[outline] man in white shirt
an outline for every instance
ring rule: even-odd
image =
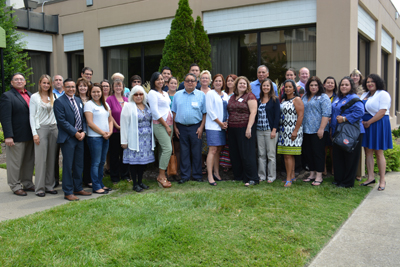
[[[299,85],[303,87],[305,90],[306,86],[305,86],[310,76],[310,73],[308,68],[304,67],[302,67],[299,71],[299,79],[300,79],[297,83],[297,85]]]

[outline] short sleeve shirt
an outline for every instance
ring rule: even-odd
[[[232,95],[229,101],[227,106],[229,117],[228,123],[229,127],[237,128],[246,127],[248,123],[250,114],[250,110],[247,102],[250,100],[254,100],[257,101],[256,97],[253,93],[249,92],[251,93],[246,93],[236,100],[236,95]]]

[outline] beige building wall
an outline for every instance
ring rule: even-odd
[[[315,0],[317,7],[317,40],[316,57],[317,75],[323,79],[330,74],[339,80],[357,67],[358,57],[358,6],[363,7],[376,23],[375,40],[370,43],[370,73],[376,73],[381,75],[381,41],[382,27],[386,30],[392,38],[392,51],[389,55],[387,88],[392,97],[392,106],[390,110],[392,125],[396,125],[395,98],[395,90],[396,78],[396,44],[400,42],[400,19],[395,19],[395,9],[390,0]],[[178,0],[149,0],[145,1],[137,0],[95,0],[93,6],[87,7],[86,1],[78,0],[70,0],[55,3],[47,2],[43,10],[47,14],[59,14],[59,35],[54,38],[54,51],[51,56],[51,73],[58,73],[67,77],[67,56],[64,52],[63,35],[83,31],[84,35],[84,54],[85,66],[91,66],[94,70],[93,81],[100,81],[103,77],[103,54],[100,45],[100,29],[110,27],[173,17],[178,6]],[[189,0],[193,13],[194,18],[198,15],[202,17],[205,11],[222,10],[237,7],[277,2],[273,0],[234,0],[226,1],[204,0]],[[294,17],[297,11],[293,9]],[[38,8],[37,12],[42,12]]]

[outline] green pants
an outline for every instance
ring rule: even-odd
[[[171,136],[169,136],[165,128],[162,124],[155,124],[153,125],[154,135],[159,145],[159,169],[165,170],[167,169],[170,158],[172,151],[172,147],[171,140],[173,132],[173,126],[171,125],[170,127],[172,131]]]

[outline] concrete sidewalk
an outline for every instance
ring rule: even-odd
[[[370,192],[366,198],[329,242],[313,260],[309,266],[315,267],[326,266],[338,267],[341,266],[400,266],[400,173],[388,173],[386,176],[387,185],[384,191],[377,191],[378,183],[375,184],[374,189]]]
[[[27,192],[28,196],[21,197],[14,194],[10,189],[7,183],[7,177],[6,170],[0,168],[0,221],[22,217],[36,212],[45,210],[58,205],[69,203],[70,202],[64,199],[64,194],[60,186],[55,189],[59,192],[56,195],[48,194],[44,197],[37,197],[34,192]],[[99,197],[104,195],[98,194],[93,194],[87,197],[79,196],[80,201]],[[85,188],[85,190],[91,192],[91,188]]]

